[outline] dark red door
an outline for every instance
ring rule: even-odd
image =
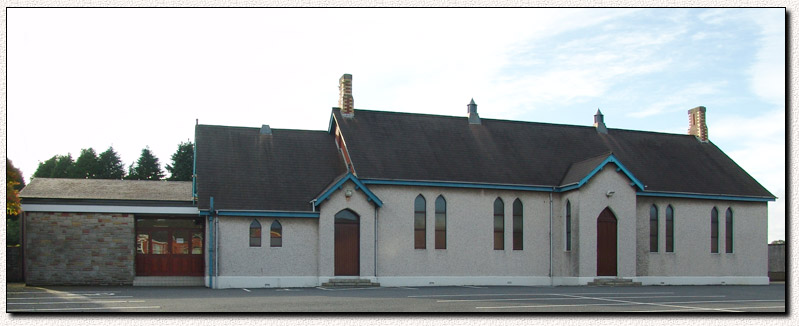
[[[334,252],[335,276],[359,276],[359,216],[350,210],[343,210],[335,215],[335,247]]]
[[[201,218],[198,222],[193,219],[140,218],[137,219],[136,232],[137,236],[136,243],[137,250],[135,262],[136,276],[204,276],[204,229]]]
[[[597,276],[617,276],[617,220],[609,208],[605,208],[600,214],[597,220]]]

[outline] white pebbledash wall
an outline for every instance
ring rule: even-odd
[[[372,185],[368,188],[384,202],[379,209],[350,181],[319,205],[320,218],[280,218],[283,229],[283,247],[269,247],[269,228],[274,218],[257,218],[263,227],[262,247],[249,247],[248,237],[251,218],[223,216],[220,220],[219,276],[216,287],[315,287],[334,277],[334,215],[345,208],[360,215],[360,278],[379,282],[383,286],[502,285],[584,285],[596,278],[596,220],[607,206],[617,218],[617,275],[647,284],[767,284],[766,203],[667,198],[638,196],[628,177],[609,163],[578,190],[552,194],[552,277],[550,277],[550,193],[544,192],[428,187]],[[414,200],[420,194],[426,199],[426,249],[414,249]],[[440,194],[445,198],[447,205],[447,249],[435,249],[435,200]],[[493,250],[493,203],[498,196],[505,203],[505,250]],[[524,250],[513,250],[513,225],[512,204],[517,197],[523,202]],[[649,253],[649,208],[654,202],[660,210],[659,253]],[[675,253],[665,253],[665,209],[671,203],[675,213]],[[710,254],[710,209],[718,207],[720,224],[720,254]],[[734,253],[724,253],[724,218],[727,207],[732,207],[734,214]],[[572,249],[565,251],[565,207],[567,199],[572,203]],[[347,189],[353,190],[351,197],[344,196]]]

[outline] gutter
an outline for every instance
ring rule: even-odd
[[[553,202],[552,195],[554,191],[554,187],[552,192],[549,193],[549,272],[550,286],[553,286],[554,282],[553,282],[552,251],[552,231],[553,209]]]

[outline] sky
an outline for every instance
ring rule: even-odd
[[[768,242],[785,238],[785,123],[785,9],[343,9],[201,9],[11,8],[7,10],[7,155],[28,181],[40,162],[57,154],[78,157],[82,148],[92,147],[99,153],[113,145],[126,167],[137,160],[143,148],[150,147],[164,169],[180,142],[193,141],[195,119],[202,124],[256,127],[266,124],[279,129],[327,130],[331,107],[338,106],[338,77],[352,73],[355,109],[465,116],[467,103],[473,98],[482,118],[503,119],[591,126],[596,109],[603,111],[606,127],[683,134],[688,130],[687,110],[699,106],[706,106],[709,139],[779,199],[769,203]]]

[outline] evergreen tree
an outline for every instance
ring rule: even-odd
[[[168,180],[181,181],[191,181],[193,173],[194,145],[191,141],[187,142],[182,142],[178,145],[178,149],[171,157],[172,161],[172,165],[167,164],[166,168],[171,174]]]
[[[99,179],[122,179],[125,174],[125,168],[118,154],[114,151],[113,147],[109,147],[107,150],[99,154],[98,161],[98,171],[95,177]]]
[[[89,148],[87,149],[82,149],[80,155],[72,167],[71,175],[73,175],[77,178],[88,178],[95,179],[99,173],[99,163],[97,155],[93,148]]]
[[[133,180],[160,180],[163,178],[164,174],[160,167],[160,164],[157,157],[155,157],[149,149],[149,147],[145,147],[142,151],[141,155],[135,164],[131,164],[129,173],[126,179]]]
[[[54,156],[47,160],[43,162],[39,162],[37,169],[32,176],[32,178],[42,177],[43,178],[50,178],[54,173],[55,168],[58,155],[54,155]]]

